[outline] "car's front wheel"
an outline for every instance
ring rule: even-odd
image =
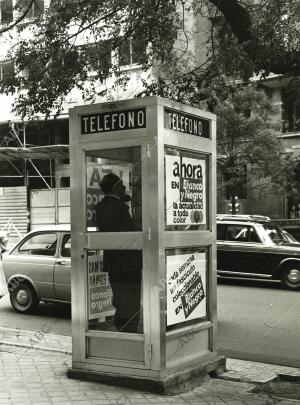
[[[25,282],[22,282],[14,288],[10,290],[10,301],[12,306],[17,312],[24,313],[30,313],[36,308],[39,303],[39,300],[33,288],[30,284]]]
[[[282,280],[285,286],[291,289],[300,289],[300,264],[293,264],[293,263],[285,266],[282,276]]]

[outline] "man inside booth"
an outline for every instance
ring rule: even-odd
[[[104,250],[103,257],[103,270],[108,273],[111,287],[113,294],[113,305],[115,309],[114,323],[117,331],[131,333],[137,333],[140,316],[140,310],[142,267],[142,252],[138,250],[128,250],[120,249],[118,250]],[[103,177],[100,186],[105,195],[96,208],[96,216],[98,228],[100,232],[131,232],[136,230],[126,202],[125,187],[121,179],[113,173],[109,173]]]

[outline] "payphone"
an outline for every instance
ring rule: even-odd
[[[72,244],[72,305],[73,361],[68,376],[75,378],[84,378],[164,392],[179,389],[182,383],[224,367],[224,358],[218,355],[216,349],[216,186],[215,115],[182,104],[154,96],[146,98],[76,107],[70,110],[71,204]]]

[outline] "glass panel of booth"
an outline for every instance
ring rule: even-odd
[[[130,250],[120,249],[118,250],[89,250],[87,257],[88,262],[87,283],[88,330],[110,331],[117,333],[143,333],[142,288],[142,251],[138,250]]]
[[[141,148],[137,146],[134,147],[125,147],[110,149],[95,150],[86,152],[86,180],[87,210],[86,214],[87,222],[87,231],[116,232],[142,231],[142,192],[141,169]],[[121,200],[123,204],[117,204],[117,200]],[[127,219],[129,215],[132,220]],[[107,217],[111,213],[111,218]],[[110,207],[108,212],[107,206]]]
[[[166,321],[167,331],[180,328],[186,326],[208,320],[208,247],[192,247],[190,248],[177,248],[167,249],[165,255],[166,277]]]
[[[166,146],[165,151],[165,231],[172,231],[205,230],[209,229],[208,217],[208,189],[209,185],[208,176],[208,156],[204,154],[184,150]]]
[[[142,298],[142,277],[143,257],[142,250],[134,250],[132,246],[128,245],[132,239],[126,237],[126,232],[142,231],[142,177],[141,146],[136,146],[94,150],[85,152],[86,168],[86,226],[87,232],[101,232],[101,238],[105,237],[105,233],[120,233],[120,243],[111,241],[106,239],[105,249],[93,250],[89,248],[87,256],[87,308],[88,330],[109,331],[117,333],[143,333]]]

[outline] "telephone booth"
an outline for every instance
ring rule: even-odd
[[[146,98],[76,107],[70,110],[71,177],[72,298],[73,362],[68,374],[72,378],[93,380],[159,392],[180,391],[186,381],[195,381],[200,377],[224,367],[224,358],[216,354],[216,228],[215,224],[216,206],[216,163],[215,140],[216,123],[214,115],[185,105],[154,96]],[[103,186],[112,175],[117,176],[125,194],[119,197]],[[121,211],[111,211],[112,204],[101,210],[105,200],[118,207],[122,205]]]

